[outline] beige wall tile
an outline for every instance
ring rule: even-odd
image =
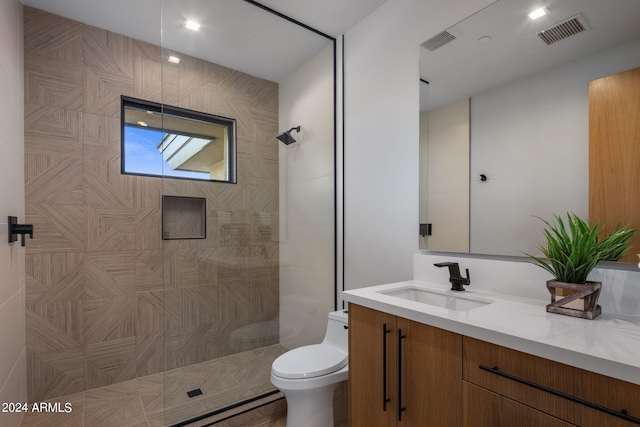
[[[35,390],[31,395],[47,396],[64,391],[95,387],[206,360],[236,351],[229,341],[233,332],[242,326],[277,318],[277,253],[278,157],[273,138],[278,128],[278,85],[183,54],[180,66],[166,65],[167,53],[154,46],[27,7],[25,95],[29,103],[25,111],[26,138],[27,218],[36,228],[35,238],[28,247],[28,346],[31,360],[29,374]],[[127,95],[238,119],[239,142],[238,185],[130,176],[120,174],[120,95]],[[198,240],[161,241],[162,194],[207,198],[207,239]],[[243,312],[234,305],[244,297],[227,288],[226,293],[219,290],[218,281],[246,283],[248,304],[246,315],[224,324],[220,307],[231,307],[228,311]],[[67,369],[68,362],[86,359],[82,377]],[[175,407],[166,413],[177,417],[184,408]],[[48,373],[46,385],[33,377]],[[121,419],[135,419],[134,412]],[[94,402],[84,407],[92,412]]]

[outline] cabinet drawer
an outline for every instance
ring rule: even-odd
[[[551,416],[479,387],[465,381],[463,382],[464,404],[463,427],[537,427],[541,426],[548,427],[570,427],[574,425]]]
[[[464,336],[463,347],[463,377],[467,381],[534,408],[577,425],[589,425],[585,417],[593,417],[595,413],[620,420],[623,426],[640,425],[640,386],[506,348]],[[636,419],[625,419],[628,416]]]

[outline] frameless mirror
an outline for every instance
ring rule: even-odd
[[[235,183],[235,153],[236,147],[235,130],[236,120],[122,96],[122,148],[121,153],[122,173],[126,174],[219,181]]]
[[[640,2],[624,0],[569,0],[546,3],[545,14],[534,20],[527,15],[541,5],[530,0],[500,0],[422,44],[420,51],[421,119],[420,222],[431,223],[431,235],[420,236],[421,249],[519,256],[523,252],[538,253],[537,244],[543,239],[541,222],[536,216],[548,219],[571,212],[587,219],[589,215],[589,82],[640,66]]]

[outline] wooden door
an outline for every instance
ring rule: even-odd
[[[458,427],[462,425],[462,336],[451,332],[398,317],[398,339],[400,340],[398,352],[400,394],[402,411],[398,426]]]
[[[363,307],[353,304],[349,304],[349,413],[349,427],[388,427],[396,425],[396,365],[396,344],[397,339],[396,316]]]
[[[589,89],[589,221],[603,223],[611,219],[605,231],[610,231],[618,221],[636,228],[640,227],[640,140],[640,67],[590,82]],[[640,238],[636,240],[628,255],[620,261],[637,262],[636,254],[640,253]]]

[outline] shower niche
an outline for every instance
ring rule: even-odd
[[[163,240],[198,239],[206,239],[206,198],[175,196],[164,195],[162,202],[162,232]]]

